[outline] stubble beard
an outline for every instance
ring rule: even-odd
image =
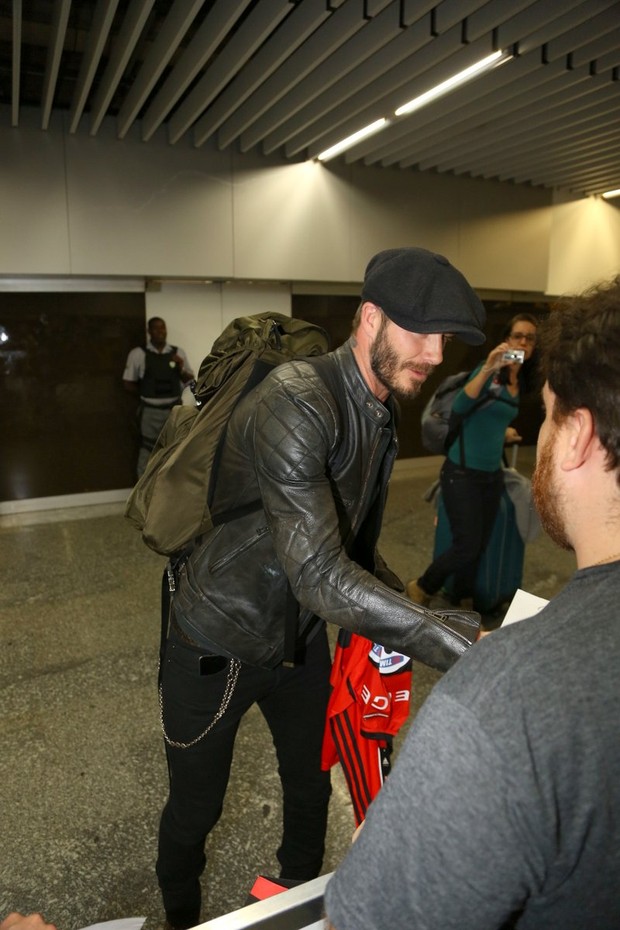
[[[553,433],[547,439],[543,447],[538,450],[536,466],[532,479],[532,492],[534,503],[544,530],[555,543],[562,548],[569,551],[573,551],[573,546],[567,536],[563,511],[564,502],[554,474],[553,449]]]
[[[402,362],[397,352],[390,343],[387,332],[387,322],[385,319],[381,325],[370,351],[370,360],[371,370],[384,387],[392,394],[401,400],[413,399],[419,394],[424,382],[411,382],[407,388],[398,382],[399,373],[406,370],[411,366]],[[435,366],[422,363],[415,365],[416,370],[429,375],[434,371]]]

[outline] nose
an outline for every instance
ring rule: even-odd
[[[437,365],[441,363],[443,359],[444,338],[443,334],[427,334],[425,338],[425,345],[424,350],[425,360],[431,364]]]

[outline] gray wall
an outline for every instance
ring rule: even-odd
[[[232,156],[207,147],[195,149],[188,143],[171,146],[162,138],[146,144],[134,137],[116,140],[111,121],[97,138],[65,132],[59,116],[50,132],[41,132],[30,113],[18,129],[0,128],[0,197],[3,219],[0,229],[0,274],[179,277],[348,282],[360,281],[367,258],[379,249],[405,243],[417,243],[447,254],[478,287],[545,292],[547,284],[551,219],[549,191],[506,184],[383,169],[323,165],[312,161],[291,165],[253,155]]]

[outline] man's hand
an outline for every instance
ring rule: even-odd
[[[34,913],[27,915],[23,915],[17,912],[11,912],[0,924],[0,930],[56,930],[55,925],[46,923],[43,917],[38,913]]]

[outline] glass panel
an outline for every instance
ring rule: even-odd
[[[0,434],[2,438],[2,467],[0,471],[0,500],[7,501],[126,488],[134,483],[138,436],[134,423],[135,400],[122,389],[122,374],[129,349],[145,342],[145,307],[143,294],[45,293],[0,293]]]

